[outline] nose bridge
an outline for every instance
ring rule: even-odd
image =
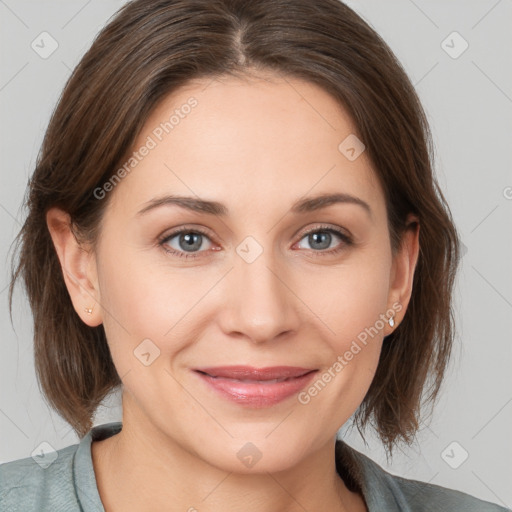
[[[236,248],[234,267],[231,277],[232,287],[229,292],[232,298],[229,302],[231,311],[230,316],[230,330],[241,332],[249,337],[254,341],[262,341],[269,340],[283,332],[295,328],[296,316],[294,312],[294,306],[293,295],[285,284],[289,278],[283,270],[284,266],[278,260],[276,253],[271,246],[265,247],[253,237],[247,236]]]

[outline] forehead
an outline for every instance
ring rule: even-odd
[[[114,200],[126,215],[157,194],[172,193],[230,202],[234,210],[247,209],[248,204],[258,204],[263,212],[292,203],[302,196],[335,190],[359,196],[366,201],[382,207],[383,195],[364,150],[355,160],[347,158],[346,147],[352,145],[359,151],[355,126],[343,106],[324,90],[316,85],[296,78],[268,75],[260,77],[242,78],[235,77],[207,78],[191,81],[167,96],[155,107],[138,136],[125,163],[130,172],[115,189]],[[136,163],[132,158],[138,152]]]

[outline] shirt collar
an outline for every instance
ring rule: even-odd
[[[337,471],[340,475],[349,489],[355,492],[359,492],[364,498],[369,512],[379,512],[383,510],[387,512],[399,512],[404,509],[399,507],[393,492],[393,486],[391,482],[392,476],[388,473],[374,461],[362,453],[353,448],[341,439],[336,439],[336,465]]]
[[[91,448],[92,442],[101,440],[116,434],[122,429],[122,422],[113,422],[94,426],[80,441],[74,460],[73,469],[73,476],[76,492],[80,503],[84,506],[84,510],[93,510],[99,512],[105,512],[101,500],[97,486],[92,459]]]
[[[384,509],[388,512],[398,511],[396,502],[386,482],[386,472],[369,458],[356,450],[340,439],[336,439],[335,449],[336,470],[350,491],[360,493],[364,498],[369,512],[377,512]],[[74,482],[79,501],[90,509],[100,512],[104,511],[97,487],[92,460],[91,447],[92,442],[101,440],[116,434],[122,430],[122,422],[112,422],[92,427],[90,431],[80,441],[74,460],[73,474]]]

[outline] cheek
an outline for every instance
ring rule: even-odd
[[[180,269],[171,271],[164,261],[148,264],[147,253],[134,251],[127,247],[123,250],[115,250],[104,247],[102,265],[98,268],[100,282],[101,300],[104,311],[104,326],[114,362],[120,375],[131,369],[140,370],[140,364],[134,353],[143,342],[154,354],[171,355],[181,349],[180,340],[187,340],[187,315],[192,313],[199,299],[204,296],[215,282],[199,279],[192,269]],[[156,368],[165,358],[155,359]]]
[[[364,343],[367,334],[369,338],[378,337],[377,332],[380,334],[385,325],[379,316],[387,311],[387,299],[388,295],[387,280],[382,275],[367,273],[362,278],[351,277],[352,283],[347,279],[347,288],[337,302],[332,305],[328,315],[332,320],[334,330],[337,334],[337,343],[339,350],[348,350],[347,344],[356,339]]]
[[[337,418],[337,414],[355,410],[363,399],[376,372],[382,345],[385,322],[380,316],[386,314],[389,288],[389,269],[390,261],[386,253],[368,251],[366,255],[360,254],[336,272],[336,278],[318,275],[302,290],[311,310],[317,313],[320,320],[317,324],[320,329],[320,323],[329,328],[322,327],[329,349],[325,367],[319,377],[321,381],[315,386],[318,391],[311,389],[313,394],[323,395],[317,403],[322,405],[326,414],[331,414]],[[304,396],[304,403],[308,400],[309,396]],[[344,404],[341,410],[340,403]]]
[[[105,309],[104,325],[113,359],[119,374],[123,376],[127,371],[144,372],[144,367],[136,354],[141,343],[145,343],[139,351],[155,358],[152,370],[165,366],[171,357],[156,357],[155,355],[173,356],[185,348],[195,329],[200,331],[210,319],[215,319],[216,312],[206,296],[220,276],[215,271],[205,272],[202,279],[197,269],[172,267],[166,264],[165,255],[156,259],[115,241],[104,248],[100,258],[99,274],[102,305]],[[380,314],[386,312],[389,275],[387,256],[377,251],[378,247],[355,253],[336,269],[319,266],[308,272],[290,267],[288,277],[301,300],[294,306],[303,309],[302,301],[307,307],[305,311],[309,319],[303,326],[315,324],[318,330],[320,351],[326,364],[331,365],[348,351],[356,351],[352,343],[357,342],[362,348],[343,370],[344,376],[341,380],[361,381],[362,385],[371,379],[377,364],[380,351],[381,334],[375,335],[375,326]]]
[[[119,246],[114,240],[109,239],[109,245],[102,247],[101,264],[98,268],[98,274],[100,286],[101,301],[103,309],[103,323],[114,362],[120,375],[127,372],[136,362],[140,364],[135,357],[133,352],[142,341],[150,338],[161,351],[161,343],[156,341],[170,328],[171,317],[165,323],[165,309],[171,309],[172,305],[167,302],[168,297],[161,296],[163,285],[155,285],[157,280],[143,263],[143,258],[128,247]]]
[[[309,307],[328,328],[323,332],[328,332],[332,347],[339,354],[348,349],[353,339],[364,339],[364,333],[370,330],[373,334],[376,328],[380,331],[385,327],[379,316],[387,311],[389,288],[390,264],[389,256],[375,245],[375,250],[370,249],[354,253],[337,269],[327,271],[323,270],[300,278],[301,286],[300,296]]]

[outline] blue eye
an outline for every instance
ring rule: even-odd
[[[318,227],[305,233],[302,239],[307,239],[308,243],[315,248],[320,250],[321,252],[315,250],[314,254],[319,256],[336,254],[346,246],[351,245],[352,241],[347,235],[333,228],[327,228],[319,229]],[[339,238],[344,242],[341,247],[338,246],[333,249],[326,251],[326,249],[330,246],[334,236]]]
[[[206,232],[200,229],[183,227],[164,237],[159,240],[159,244],[165,252],[174,256],[182,258],[196,258],[200,257],[202,252],[207,252],[207,250],[200,250],[203,245],[204,238],[210,239]],[[307,238],[308,242],[313,248],[309,251],[315,256],[331,256],[338,253],[347,247],[353,245],[353,241],[349,236],[338,230],[327,226],[318,226],[313,229],[303,234],[299,242]],[[343,241],[334,248],[329,250],[325,250],[330,246],[333,240],[333,235]],[[178,239],[178,247],[169,249],[169,242],[176,238]]]
[[[189,253],[181,250],[182,247],[189,249],[196,251],[200,249],[203,244],[203,238],[206,237],[208,238],[206,233],[200,230],[194,230],[185,227],[178,230],[160,240],[159,243],[167,253],[175,256],[187,258],[195,258],[198,256],[193,253]],[[181,247],[178,247],[178,250],[174,249],[168,249],[168,242],[178,237],[178,243]]]

